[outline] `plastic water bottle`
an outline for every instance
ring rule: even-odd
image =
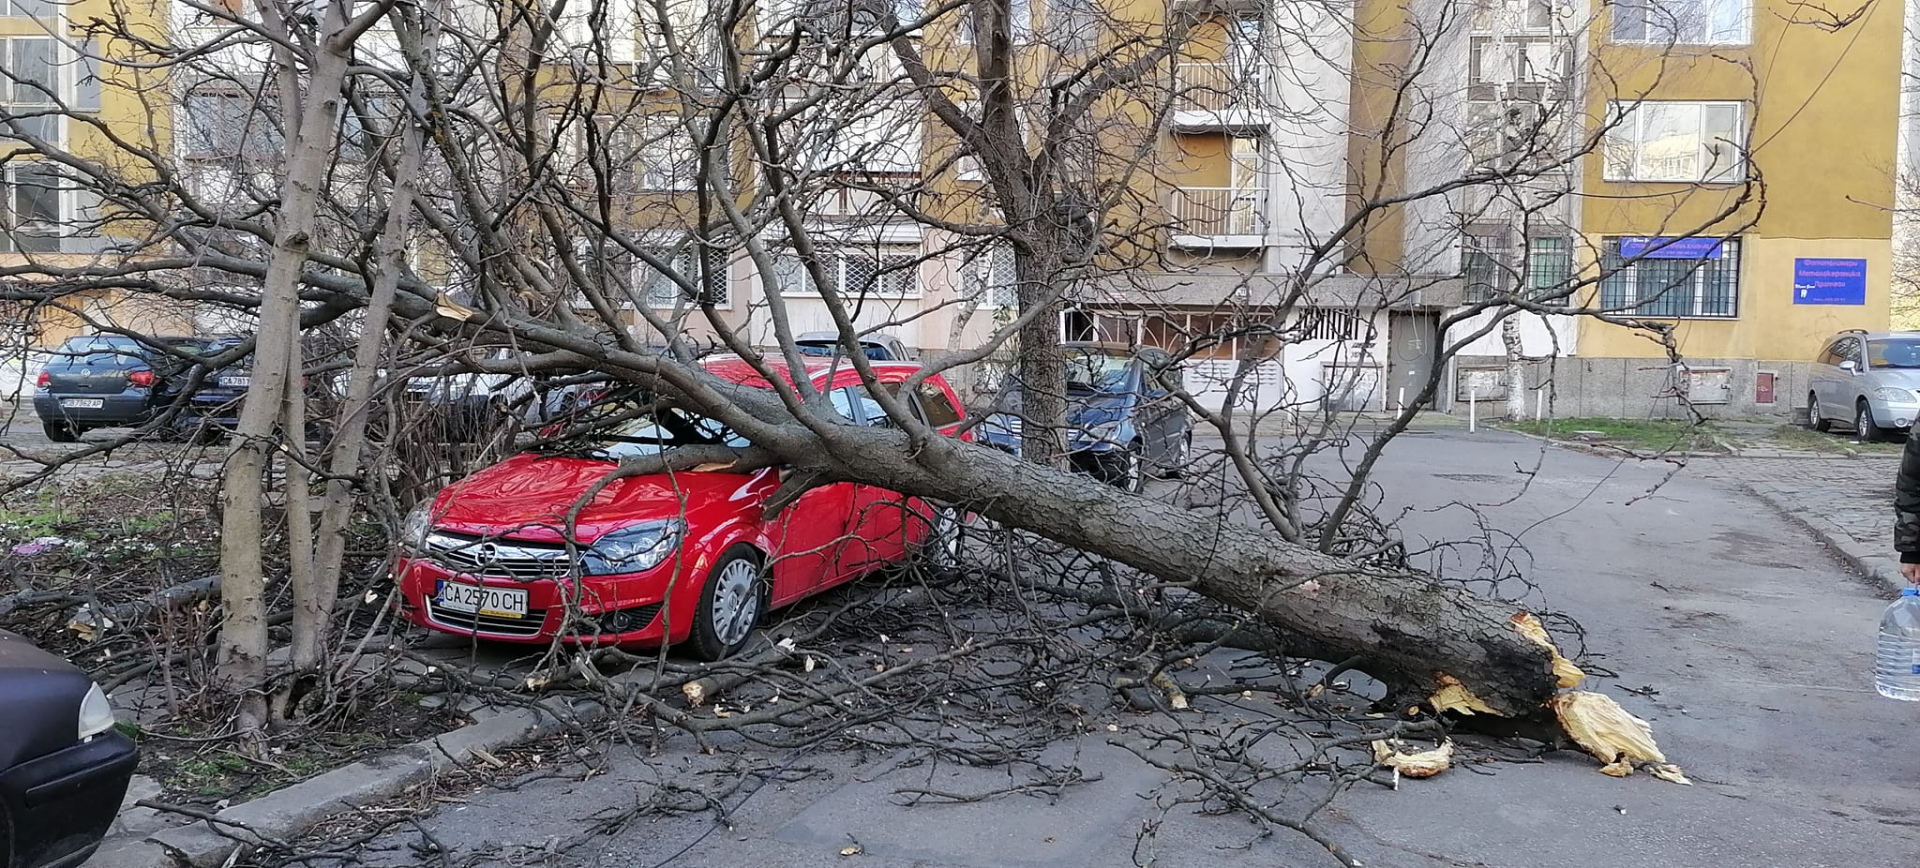
[[[1899,599],[1887,608],[1880,627],[1875,673],[1875,687],[1881,695],[1897,700],[1920,701],[1920,588],[1904,588]]]

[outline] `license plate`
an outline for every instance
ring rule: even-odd
[[[233,388],[241,388],[250,387],[250,376],[227,376],[220,379],[220,385],[224,387]]]
[[[104,405],[103,399],[93,398],[68,398],[60,400],[60,405],[67,408],[84,409],[101,409]]]
[[[523,590],[487,587],[454,582],[440,581],[436,594],[436,603],[449,610],[470,614],[486,615],[510,618],[524,618],[528,611],[528,593]]]

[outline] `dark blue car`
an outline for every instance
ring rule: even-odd
[[[115,818],[139,759],[138,748],[118,730],[109,697],[84,672],[13,634],[0,629],[0,865],[9,868],[76,868],[96,850]]]
[[[1062,345],[1066,358],[1067,409],[1065,446],[1075,467],[1130,491],[1139,491],[1148,473],[1165,478],[1179,475],[1187,463],[1192,439],[1192,420],[1167,385],[1179,381],[1180,371],[1161,350],[1109,344],[1070,342]],[[1021,383],[1009,376],[992,413],[979,427],[980,437],[991,445],[1019,455],[1022,425]]]
[[[108,427],[136,427],[154,420],[178,397],[191,366],[163,350],[121,335],[85,335],[71,338],[52,351],[37,380],[32,404],[48,438],[56,442],[74,442],[86,430]],[[196,354],[202,352],[208,343],[201,338],[173,337],[156,339],[160,345]]]

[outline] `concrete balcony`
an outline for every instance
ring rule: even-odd
[[[1176,132],[1200,133],[1215,132],[1263,132],[1269,121],[1262,78],[1258,67],[1240,63],[1183,63],[1178,70],[1178,88],[1170,122]]]
[[[1244,250],[1260,248],[1268,242],[1264,191],[1235,188],[1180,187],[1170,190],[1167,212],[1172,221],[1170,244],[1177,248],[1197,250]]]

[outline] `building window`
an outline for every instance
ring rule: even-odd
[[[1512,286],[1512,271],[1508,261],[1509,248],[1505,232],[1496,231],[1470,232],[1463,238],[1462,265],[1465,282],[1465,297],[1469,303],[1489,301],[1510,293]]]
[[[223,88],[200,88],[187,93],[184,102],[186,123],[181,138],[181,156],[188,159],[208,161],[230,160],[248,164],[265,164],[278,161],[284,151],[282,133],[278,126],[277,109],[270,96]]]
[[[1324,340],[1329,341],[1353,341],[1361,339],[1366,321],[1358,311],[1329,308],[1309,308],[1300,311],[1297,316],[1294,341]]]
[[[679,277],[703,293],[716,308],[730,305],[729,252],[724,250],[701,246],[691,241],[690,246],[676,252],[656,251],[654,255],[665,260]],[[703,299],[694,298],[685,287],[672,276],[654,269],[641,259],[635,263],[634,285],[649,307],[672,308],[682,303],[699,304]]]
[[[631,153],[635,188],[645,191],[688,191],[696,189],[699,178],[699,153],[680,115],[662,115],[648,117],[638,133],[639,141],[628,148],[627,142],[616,141],[612,149],[619,154]]]
[[[1573,279],[1571,242],[1566,237],[1535,237],[1528,239],[1527,283],[1529,298],[1551,305],[1566,306],[1571,304],[1571,293],[1565,292]]]
[[[16,161],[7,167],[0,179],[0,252],[15,253],[56,252],[60,249],[62,218],[62,183],[56,167],[35,161]]]
[[[1051,0],[1046,7],[1046,42],[1057,50],[1070,55],[1085,54],[1098,46],[1102,29],[1102,11],[1099,0]]]
[[[1736,183],[1744,181],[1746,132],[1742,102],[1660,102],[1650,101],[1637,104],[1612,103],[1608,112],[1619,120],[1607,135],[1604,151],[1606,181],[1713,183]]]
[[[56,11],[57,7],[52,0],[0,0],[0,17],[15,18],[55,19],[59,16]]]
[[[1013,249],[1008,244],[998,243],[977,251],[961,264],[961,291],[963,296],[974,300],[979,306],[1017,308],[1019,304],[1017,271]]]
[[[1621,238],[1608,238],[1603,241],[1600,303],[1604,309],[1649,317],[1695,318],[1732,318],[1737,316],[1740,278],[1740,246],[1738,240],[1727,240],[1712,246],[1672,243],[1662,250],[1640,245],[1627,249],[1629,254],[1638,253],[1637,259],[1622,255]]]
[[[1617,0],[1613,5],[1612,40],[1619,43],[1643,43],[1661,45],[1744,45],[1750,42],[1752,0]]]
[[[1017,44],[1027,44],[1033,40],[1033,11],[1031,0],[1009,0],[1009,25],[1012,41]],[[974,13],[976,6],[968,3],[959,10],[959,40],[964,44],[971,45],[976,43]]]
[[[57,98],[60,93],[55,57],[56,43],[49,37],[0,39],[0,70],[6,70],[0,78],[0,138],[30,137],[45,141],[56,141],[58,129]]]
[[[918,248],[901,245],[829,247],[816,245],[815,252],[821,273],[838,284],[841,298],[862,298],[875,296],[912,297],[920,294],[917,276],[919,260]],[[819,295],[819,290],[812,272],[791,248],[783,248],[774,252],[774,280],[783,295]]]

